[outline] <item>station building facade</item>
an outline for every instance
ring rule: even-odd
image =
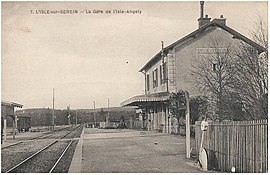
[[[198,29],[164,48],[146,63],[139,72],[143,73],[145,77],[145,94],[143,95],[135,96],[121,103],[121,106],[136,106],[140,109],[143,120],[143,126],[150,130],[154,130],[166,133],[170,133],[174,132],[172,127],[173,123],[173,119],[170,114],[168,103],[170,93],[175,93],[181,90],[189,91],[190,97],[198,95],[194,89],[194,85],[191,80],[192,79],[190,70],[192,69],[192,65],[197,64],[194,61],[194,57],[201,54],[205,54],[210,52],[214,49],[211,46],[214,41],[221,41],[218,49],[222,49],[229,45],[236,48],[239,44],[244,43],[248,44],[257,49],[259,53],[264,51],[264,48],[233,29],[226,25],[226,20],[221,14],[220,18],[216,18],[212,20],[207,15],[203,16],[203,11],[201,11],[201,15],[198,21]]]

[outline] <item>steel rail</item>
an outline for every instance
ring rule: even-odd
[[[42,135],[32,138],[28,140],[23,140],[19,141],[16,143],[2,147],[0,148],[2,149],[6,149],[10,147],[16,146],[23,143],[30,141],[31,141],[39,139],[43,139],[48,137],[52,135],[53,135],[53,133],[60,131],[62,131],[66,129],[68,129],[71,127],[65,127],[67,128],[63,128],[56,130],[52,131],[52,132],[45,134],[47,135]]]
[[[19,163],[11,168],[7,171],[4,173],[8,173],[11,172],[25,163],[37,155],[51,146],[59,141],[63,138],[65,137],[74,131],[73,129],[72,131],[71,131],[63,136],[62,136],[56,140],[47,145],[41,149],[30,156]]]
[[[16,146],[23,143],[23,141],[19,141],[13,144],[8,145],[0,148],[3,149],[1,150],[11,147]]]
[[[75,135],[69,143],[65,149],[62,153],[61,155],[56,162],[49,172],[49,173],[53,173],[52,172],[58,164],[68,149],[75,139],[80,130],[80,129],[79,127]]]
[[[50,131],[47,133],[44,134],[46,135],[41,135],[30,139],[28,140],[32,140],[43,139],[52,135],[56,132],[63,131],[63,130],[71,128],[70,126],[68,127],[62,128]]]

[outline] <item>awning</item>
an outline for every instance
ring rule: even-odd
[[[135,96],[125,101],[120,104],[122,107],[127,106],[136,106],[144,104],[142,103],[151,102],[163,102],[168,100],[169,98],[169,92],[163,92],[159,93],[151,94],[141,95]]]

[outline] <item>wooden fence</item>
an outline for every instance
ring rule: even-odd
[[[230,172],[233,166],[235,168],[235,172],[247,172],[251,173],[256,172],[268,172],[268,120],[255,120],[253,121],[230,121],[218,123],[219,122],[209,122],[208,130],[204,131],[203,148],[205,148],[207,152],[208,160],[208,165],[209,169],[221,171],[226,172]],[[195,134],[197,159],[198,159],[200,146],[201,144],[202,133],[200,125],[201,122],[196,121]]]

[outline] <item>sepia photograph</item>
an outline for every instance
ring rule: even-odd
[[[1,173],[268,173],[268,1],[39,1],[1,1],[1,162]]]

